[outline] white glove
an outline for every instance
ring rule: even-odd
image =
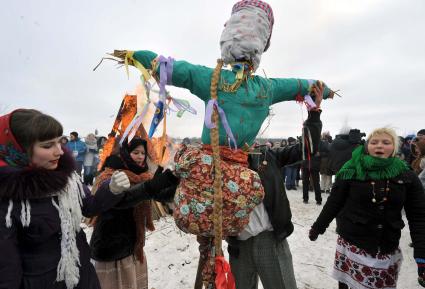
[[[110,191],[114,194],[119,194],[130,187],[130,183],[129,179],[125,173],[120,171],[115,171],[112,176],[110,181],[109,186]]]

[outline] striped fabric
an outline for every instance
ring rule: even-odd
[[[274,23],[274,18],[272,9],[270,5],[265,2],[258,0],[243,0],[238,2],[233,6],[232,10],[232,14],[242,9],[247,6],[250,6],[257,7],[263,10],[267,15],[271,25],[270,24],[270,29],[271,31]]]

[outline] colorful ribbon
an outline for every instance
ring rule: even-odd
[[[140,71],[143,77],[146,81],[150,79],[151,76],[145,67],[139,62],[135,59],[133,58],[134,52],[135,51],[127,51],[126,54],[124,61],[124,63],[127,75],[129,78],[129,70],[128,66],[129,64],[129,60],[131,60],[132,61],[134,66]]]
[[[317,107],[315,102],[313,100],[310,94],[311,94],[312,86],[315,82],[316,81],[311,79],[309,80],[308,81],[309,86],[309,90],[308,94],[304,96],[304,102],[306,106],[309,111]]]
[[[149,138],[152,137],[158,125],[164,117],[164,104],[166,99],[167,93],[165,89],[165,84],[171,84],[174,59],[170,57],[166,58],[162,55],[158,57],[160,69],[159,96],[159,100],[156,105],[156,109],[151,124],[149,131]]]
[[[232,142],[234,145],[234,149],[237,149],[237,144],[231,129],[228,123],[224,110],[220,108],[216,99],[210,99],[208,103],[206,108],[205,119],[205,126],[210,129],[215,128],[215,124],[212,121],[212,116],[214,107],[216,108],[223,126],[226,132],[229,139],[229,144],[231,148],[232,146]]]
[[[235,289],[235,280],[233,275],[229,264],[225,259],[223,256],[217,256],[215,259],[215,269],[216,277],[215,281],[216,289]]]
[[[177,117],[181,117],[185,111],[187,111],[195,115],[197,114],[197,111],[190,105],[189,101],[183,99],[179,99],[171,97],[171,99],[173,103],[177,109]]]

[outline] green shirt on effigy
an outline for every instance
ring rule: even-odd
[[[238,148],[244,147],[245,143],[252,145],[260,129],[262,124],[269,114],[269,107],[273,104],[280,102],[294,100],[298,94],[304,95],[308,94],[310,86],[307,79],[283,78],[264,78],[256,75],[247,78],[235,92],[227,92],[220,90],[220,85],[222,81],[229,84],[235,83],[236,73],[230,70],[222,69],[220,76],[220,82],[218,86],[218,103],[225,113],[230,127],[236,140]],[[197,96],[207,104],[210,99],[210,87],[212,75],[214,69],[199,65],[194,65],[186,61],[174,61],[171,84],[174,86],[188,89],[193,94]],[[154,52],[148,51],[137,51],[133,53],[133,58],[140,62],[145,68],[152,69],[151,62],[158,56]],[[219,137],[220,145],[228,145],[228,138],[220,120]],[[202,142],[205,144],[210,144],[210,131],[204,124],[202,135]],[[330,91],[325,85],[324,99],[329,96]]]

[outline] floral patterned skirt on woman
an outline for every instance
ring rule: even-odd
[[[397,249],[393,252],[389,254],[385,254],[379,253],[374,256],[348,242],[338,235],[334,266],[331,275],[338,281],[346,284],[353,289],[376,289],[374,288],[391,289],[396,288],[398,276],[403,258],[401,250]]]

